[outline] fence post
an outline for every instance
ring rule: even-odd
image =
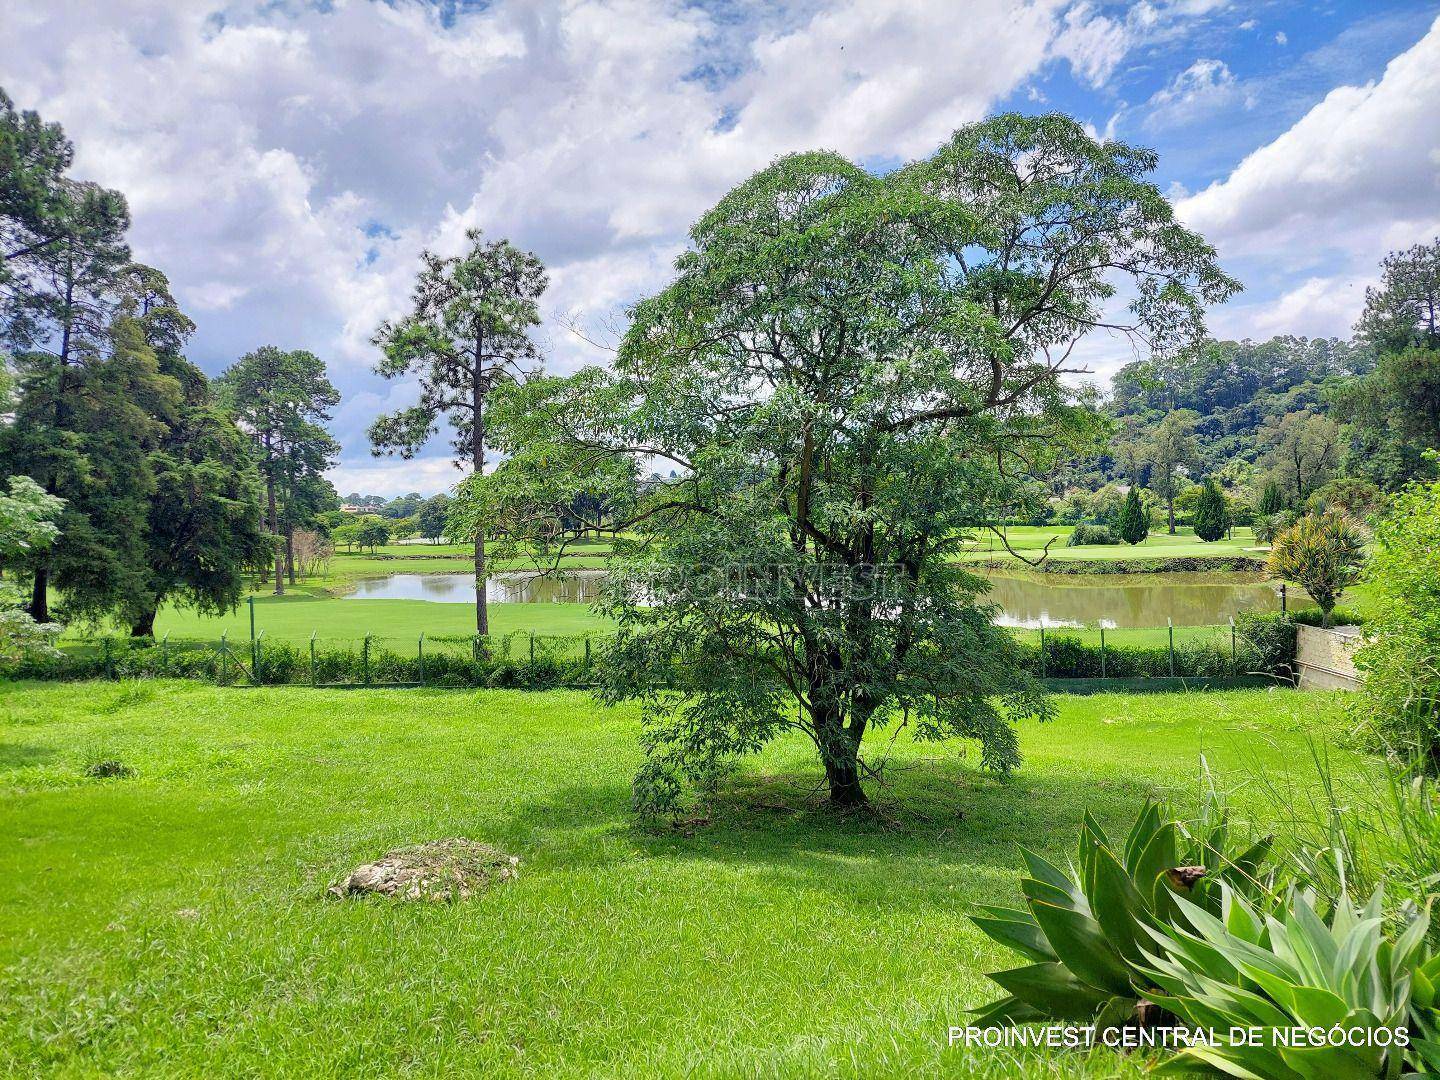
[[[161,648],[162,654],[162,674],[169,675],[169,662],[168,643],[169,631],[162,638]]]
[[[315,641],[317,631],[313,630],[309,640],[309,648],[310,680],[312,687],[318,686],[318,680],[316,662],[316,654]]]
[[[261,681],[260,676],[260,668],[259,664],[261,649],[261,640],[265,631],[261,630],[259,636],[255,638],[252,644],[252,667],[251,671],[253,684],[259,686]]]
[[[1100,642],[1100,653],[1101,675],[1102,679],[1107,678],[1106,651],[1105,627],[1103,621],[1099,624]]]
[[[362,648],[362,662],[363,681],[367,688],[370,684],[370,673],[369,660],[371,635],[367,633],[364,638]]]
[[[1040,676],[1043,680],[1046,670],[1046,651],[1045,626],[1042,619],[1039,627],[1040,635]]]
[[[535,634],[533,630],[529,634],[529,662],[533,665],[535,658]]]
[[[1169,673],[1171,678],[1175,677],[1174,629],[1173,622],[1173,618],[1167,618],[1168,633],[1169,643],[1168,647],[1169,657]]]
[[[228,685],[228,659],[229,655],[228,642],[228,631],[222,631],[220,646],[221,667],[219,676],[220,680],[219,685]]]
[[[248,599],[252,662],[252,675],[258,668],[258,639],[256,634],[255,615],[255,598],[252,594]]]
[[[418,640],[417,650],[418,670],[420,687],[424,688],[425,684],[424,654],[423,650],[424,640],[424,632],[422,630]]]
[[[1282,605],[1282,615],[1288,614],[1287,585],[1283,580],[1280,586],[1280,594]]]
[[[588,632],[584,637],[584,666],[587,673],[591,665],[591,642]]]
[[[1238,675],[1236,628],[1235,620],[1232,615],[1229,619],[1231,644],[1231,664],[1232,676]]]
[[[111,639],[108,635],[102,638],[103,646],[104,665],[107,679],[113,681],[115,678],[114,667],[112,655],[112,644]]]

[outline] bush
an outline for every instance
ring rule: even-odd
[[[1268,561],[1269,570],[1275,576],[1299,582],[1326,615],[1321,625],[1330,626],[1330,613],[1343,591],[1359,578],[1364,556],[1365,536],[1353,521],[1335,510],[1304,517],[1275,537]]]
[[[1294,618],[1286,614],[1273,612],[1269,613],[1242,613],[1236,616],[1235,623],[1237,634],[1247,644],[1247,655],[1253,657],[1256,670],[1289,679],[1294,679],[1297,645],[1297,635]]]
[[[1115,545],[1123,542],[1105,525],[1088,525],[1082,524],[1076,526],[1067,540],[1067,546],[1073,547],[1095,545]]]
[[[1365,675],[1355,717],[1380,747],[1432,772],[1440,772],[1440,543],[1440,482],[1413,483],[1396,495],[1376,527],[1376,544],[1366,579],[1374,591],[1376,616],[1367,626],[1366,641],[1356,653],[1355,664]]]

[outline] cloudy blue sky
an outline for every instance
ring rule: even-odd
[[[410,390],[375,378],[369,337],[379,322],[402,311],[421,248],[451,251],[470,225],[534,249],[552,269],[544,342],[552,371],[605,357],[561,325],[573,320],[603,339],[629,302],[662,284],[690,223],[730,186],[781,152],[825,147],[882,169],[929,152],[955,127],[1003,109],[1069,111],[1106,136],[1155,147],[1162,157],[1157,180],[1248,289],[1210,319],[1220,336],[1346,335],[1383,253],[1440,235],[1440,2],[1246,0],[910,0],[667,2],[660,0],[544,0],[486,3],[359,0],[4,0],[0,5],[0,82],[20,104],[62,122],[78,146],[76,171],[130,196],[136,257],[164,269],[199,326],[191,356],[212,373],[260,343],[310,348],[325,358],[345,397],[334,426],[345,452],[333,478],[342,492],[442,491],[458,478],[439,439],[431,456],[412,462],[371,459],[363,430],[376,412],[407,403]],[[1089,341],[1085,355],[1100,381],[1132,356],[1120,341]]]

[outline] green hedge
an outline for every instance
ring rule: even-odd
[[[1123,559],[1048,559],[1039,567],[1029,568],[1051,575],[1117,575],[1188,572],[1231,572],[1262,573],[1267,567],[1263,560],[1241,555],[1217,555],[1213,556],[1184,556]],[[1028,569],[1023,563],[1011,558],[964,563],[965,567],[1002,571],[1011,571]]]
[[[539,689],[591,686],[593,673],[591,640],[584,637],[511,635],[489,641],[487,654],[474,649],[471,638],[428,640],[423,659],[414,650],[402,653],[383,647],[316,645],[260,642],[258,664],[252,664],[249,641],[235,644],[225,658],[218,647],[206,645],[168,646],[145,639],[111,639],[68,650],[58,658],[31,658],[8,672],[18,678],[63,679],[183,677],[234,684],[293,685],[405,685]],[[1018,644],[1024,664],[1033,674],[1049,679],[1221,678],[1247,674],[1291,676],[1295,647],[1294,619],[1277,615],[1249,615],[1238,618],[1234,642],[1221,630],[1211,640],[1179,642],[1172,653],[1168,646],[1097,645],[1058,630]]]

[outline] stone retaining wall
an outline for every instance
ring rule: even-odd
[[[1297,628],[1297,664],[1299,671],[1299,686],[1304,689],[1329,689],[1356,690],[1361,679],[1353,663],[1353,653],[1361,641],[1360,628],[1355,626],[1337,627],[1329,630],[1300,624]]]

